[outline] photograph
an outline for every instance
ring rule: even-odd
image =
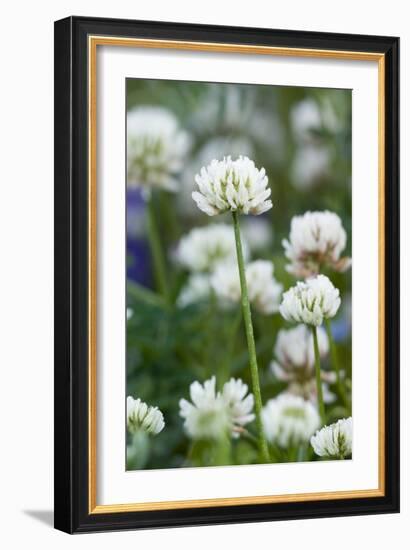
[[[55,309],[54,430],[55,528],[70,533],[213,525],[397,513],[400,508],[400,389],[399,37],[352,33],[315,32],[244,26],[209,25],[149,20],[69,16],[55,22]]]
[[[127,470],[141,470],[344,460],[352,459],[352,223],[352,91],[348,89],[126,78],[126,250],[126,335],[126,394],[124,398],[126,441],[124,460]]]

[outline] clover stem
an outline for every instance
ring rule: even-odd
[[[170,302],[170,297],[166,274],[165,261],[160,240],[154,204],[151,196],[147,202],[147,226],[148,238],[150,246],[153,267],[156,284],[166,303],[168,306]]]
[[[249,300],[247,286],[243,253],[238,213],[234,210],[232,213],[235,236],[236,248],[241,290],[241,299],[242,311],[246,334],[252,383],[252,387],[255,401],[256,422],[258,434],[259,449],[261,457],[264,462],[270,462],[268,447],[264,434],[261,414],[262,410],[262,402],[260,386],[254,334]]]
[[[323,425],[325,422],[325,411],[324,406],[322,385],[321,376],[320,358],[318,342],[317,333],[317,327],[313,325],[311,327],[313,339],[314,348],[315,364],[315,370],[317,393],[317,397],[319,412]]]

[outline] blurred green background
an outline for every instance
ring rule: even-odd
[[[292,216],[311,210],[331,210],[340,216],[348,236],[345,254],[351,257],[351,91],[347,90],[127,79],[127,109],[148,105],[165,107],[173,112],[192,138],[192,147],[185,166],[179,177],[181,191],[177,194],[162,192],[154,196],[161,236],[168,263],[167,271],[174,303],[188,275],[174,263],[172,255],[179,238],[193,227],[217,222],[230,221],[229,217],[210,218],[199,211],[191,197],[195,174],[214,158],[220,159],[225,155],[247,155],[266,170],[272,192],[273,208],[263,216],[270,233],[267,243],[252,256],[274,261],[276,278],[286,289],[295,284],[295,278],[285,270],[286,261],[281,242],[289,233]],[[144,201],[138,190],[128,189],[127,197],[127,393],[159,407],[164,414],[166,427],[157,437],[141,438],[139,455],[128,459],[128,468],[166,468],[196,465],[191,443],[184,433],[178,405],[180,397],[189,398],[189,385],[195,380],[202,382],[214,374],[219,363],[225,360],[233,312],[222,312],[211,302],[167,309],[147,289],[154,289],[149,250],[146,237]],[[288,325],[278,313],[268,317],[253,313],[263,401],[275,397],[284,389],[284,384],[275,380],[269,368],[277,330]],[[351,273],[326,273],[341,292],[342,306],[331,324],[338,346],[340,363],[346,372],[346,384],[349,388],[351,373]],[[230,368],[232,376],[238,376],[251,385],[245,336],[242,330],[233,345],[233,358]],[[233,464],[256,462],[254,447],[244,439],[233,442]],[[351,413],[337,401],[327,411],[329,422]],[[249,224],[258,218],[249,216]]]

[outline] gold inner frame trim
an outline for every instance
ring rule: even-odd
[[[258,504],[380,497],[385,495],[385,338],[385,233],[384,229],[385,213],[385,57],[382,53],[341,51],[218,43],[130,38],[90,35],[88,39],[88,126],[89,130],[88,157],[88,188],[89,210],[88,241],[89,248],[88,257],[88,298],[89,302],[88,327],[89,348],[88,359],[89,402],[88,445],[88,509],[91,514],[130,512]],[[97,46],[109,46],[228,53],[251,54],[292,57],[324,58],[341,60],[373,61],[378,63],[378,215],[379,222],[378,233],[378,291],[379,305],[378,334],[379,338],[378,347],[379,358],[378,369],[378,488],[366,490],[338,491],[277,495],[173,501],[169,501],[97,505],[97,418],[97,344],[96,340],[97,306],[96,298],[97,278],[97,154],[96,106],[97,98]]]

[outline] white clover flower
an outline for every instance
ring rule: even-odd
[[[310,442],[316,454],[321,457],[338,458],[346,458],[352,454],[352,417],[345,419],[340,419],[335,423],[324,427],[316,432],[311,438]]]
[[[181,238],[178,245],[175,253],[175,257],[179,264],[191,271],[196,272],[209,272],[213,271],[217,264],[223,262],[236,262],[236,248],[234,231],[232,225],[222,224],[211,224],[206,226],[192,229],[189,233]],[[244,240],[243,247],[244,257],[247,259],[249,255],[246,240]]]
[[[249,298],[254,307],[260,312],[266,314],[271,314],[278,311],[280,299],[283,289],[282,285],[275,280],[274,275],[274,267],[273,263],[266,260],[257,260],[246,265],[246,279],[248,288]]]
[[[218,136],[207,141],[200,149],[193,159],[192,157],[189,162],[185,164],[181,177],[181,191],[177,196],[178,203],[185,215],[197,215],[200,213],[192,199],[192,192],[196,190],[195,176],[197,172],[198,166],[207,166],[214,158],[222,158],[230,154],[232,157],[245,156],[252,157],[254,150],[252,142],[245,137],[230,137]]]
[[[231,378],[228,382],[224,384],[222,391],[222,398],[227,408],[232,428],[232,437],[239,437],[242,427],[254,420],[255,416],[252,411],[254,406],[254,396],[250,392],[247,396],[248,390],[248,386],[240,379]]]
[[[309,279],[304,282],[299,282],[283,294],[283,299],[279,309],[282,316],[285,320],[316,326],[322,325],[324,319],[328,319],[334,317],[338,310],[341,302],[339,289],[335,288],[329,279],[323,275],[318,275],[317,277]]]
[[[309,401],[305,401],[302,397],[296,396],[287,393],[283,393],[274,399],[269,400],[262,410],[262,421],[265,434],[268,441],[276,444],[283,448],[304,442],[308,442],[313,434],[320,426],[320,418],[315,406]]]
[[[187,435],[193,439],[218,439],[224,436],[229,430],[229,418],[227,408],[220,393],[216,393],[215,383],[216,385],[215,377],[212,377],[201,385],[197,380],[190,385],[190,396],[192,403],[183,398],[179,402],[180,410],[179,414],[184,419],[184,427]]]
[[[210,296],[211,290],[210,278],[208,274],[200,273],[192,273],[189,277],[185,285],[182,289],[177,299],[177,303],[178,307],[183,308],[189,305],[206,300]]]
[[[195,179],[200,191],[192,192],[192,197],[200,210],[211,216],[229,211],[259,215],[273,207],[271,200],[266,200],[270,197],[271,191],[268,187],[268,180],[264,168],[257,169],[253,161],[246,157],[241,156],[233,161],[229,155],[221,161],[213,160],[207,167],[203,167]]]
[[[315,361],[313,343],[313,337],[306,325],[302,324],[290,329],[281,329],[278,334],[275,345],[274,351],[276,359],[283,371],[283,375],[280,379],[286,381],[290,379],[284,374],[288,367],[298,369],[313,368]],[[318,339],[319,354],[322,358],[326,356],[329,350],[329,342],[325,331],[321,328],[317,331]]]
[[[233,263],[222,263],[217,266],[210,279],[212,288],[220,302],[220,306],[229,307],[239,302],[241,298],[241,290],[238,266]]]
[[[269,220],[262,217],[252,217],[250,218],[245,218],[241,224],[241,234],[252,252],[258,252],[270,248],[273,242],[273,227]]]
[[[275,360],[271,362],[270,367],[276,379],[289,384],[287,390],[290,394],[299,395],[305,399],[316,401],[317,397],[317,391],[315,378],[314,361],[315,363],[314,352],[313,337],[306,325],[302,324],[287,330],[281,329],[278,334],[276,341],[274,350]],[[336,382],[336,375],[332,372],[327,372],[322,369],[321,373],[324,401],[329,403],[335,400],[335,395],[329,391],[327,384]],[[321,327],[317,330],[319,354],[322,359],[328,354],[329,348],[329,342],[325,331]]]
[[[245,269],[248,294],[249,300],[252,306],[262,314],[271,314],[278,311],[283,286],[274,279],[274,266],[272,262],[265,260],[257,260],[246,265]],[[217,296],[226,304],[239,303],[241,299],[241,290],[238,266],[234,264],[219,264],[211,277],[211,284]]]
[[[130,111],[127,116],[127,159],[128,169],[127,182],[129,187],[140,187],[148,197],[152,189],[157,188],[173,191],[177,191],[179,187],[175,177],[181,170],[190,145],[190,138],[187,132],[181,129],[177,120],[171,111],[161,107],[145,106]]]
[[[135,400],[132,396],[127,396],[127,427],[130,433],[134,434],[135,432],[141,431],[152,434],[157,434],[162,431],[165,425],[163,414],[157,407],[149,406],[139,398]]]
[[[286,256],[290,262],[286,269],[296,276],[307,278],[319,273],[321,266],[327,266],[338,272],[346,271],[351,265],[350,258],[340,256],[346,245],[346,234],[339,216],[332,212],[324,211],[322,212],[307,212],[303,215],[292,217],[289,240],[285,239],[282,242]]]
[[[192,439],[218,439],[229,433],[235,438],[239,436],[244,426],[255,418],[252,412],[254,403],[253,394],[247,394],[248,386],[240,380],[232,379],[223,386],[222,392],[216,392],[215,386],[216,382],[214,376],[202,385],[196,381],[191,384],[190,391],[191,403],[184,399],[180,399],[180,416],[185,419],[184,426],[187,433]]]

